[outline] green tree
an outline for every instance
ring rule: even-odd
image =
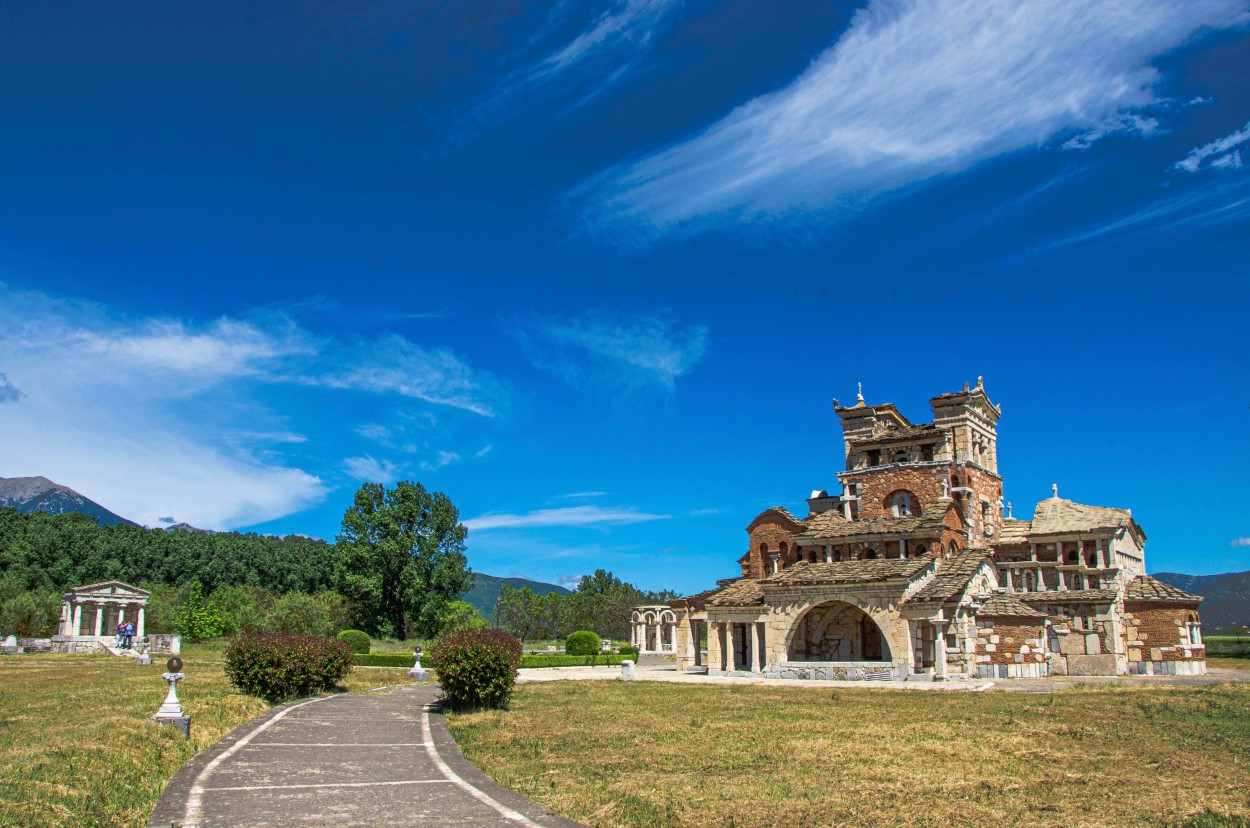
[[[6,600],[0,608],[0,637],[11,634],[23,638],[48,636],[55,632],[59,617],[60,603],[58,596],[52,593],[34,592],[22,592]]]
[[[467,530],[459,521],[458,510],[444,493],[427,491],[420,483],[400,481],[393,490],[378,484],[364,484],[356,493],[352,506],[345,513],[337,540],[339,555],[333,578],[336,590],[354,606],[363,629],[378,637],[406,638],[411,634],[429,638],[437,634],[444,607],[472,585],[472,579],[464,552]]]
[[[193,641],[218,637],[223,634],[225,625],[222,619],[203,597],[200,585],[196,582],[191,587],[185,603],[177,610],[174,620],[175,630],[186,639]]]
[[[480,614],[472,604],[461,600],[448,602],[440,619],[439,635],[444,636],[460,630],[477,630],[490,628],[490,622]]]

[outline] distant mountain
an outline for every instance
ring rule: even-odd
[[[132,525],[136,524],[115,514],[71,489],[40,476],[36,477],[0,478],[0,506],[16,508],[19,512],[26,513],[41,511],[56,514],[76,512],[95,518],[99,523],[109,525],[122,523]]]
[[[461,595],[460,599],[470,603],[488,620],[494,620],[493,611],[499,597],[502,585],[506,584],[516,589],[528,588],[539,595],[545,595],[551,592],[570,594],[570,590],[557,585],[532,581],[527,579],[516,577],[502,578],[475,572],[475,584],[471,589]]]
[[[1191,593],[1203,596],[1204,600],[1198,609],[1205,629],[1225,629],[1250,625],[1250,571],[1212,575],[1190,575],[1175,573],[1153,573],[1154,578]]]
[[[165,527],[159,527],[166,531],[183,531],[204,534],[218,534],[218,532],[211,530],[201,529],[184,522],[180,522],[173,525]]]

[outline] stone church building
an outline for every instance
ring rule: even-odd
[[[650,636],[644,622],[637,643],[676,655],[682,669],[707,664],[710,674],[749,673],[794,679],[939,680],[957,676],[999,678],[1055,675],[1198,674],[1206,671],[1198,612],[1199,598],[1145,575],[1145,533],[1127,509],[1083,505],[1060,498],[1057,488],[1036,506],[1031,520],[1013,518],[998,471],[996,426],[1001,413],[978,380],[975,386],[931,398],[932,422],[913,424],[892,404],[866,405],[861,391],[854,406],[833,405],[842,425],[846,470],[838,474],[840,494],[813,491],[803,518],[779,506],[762,512],[747,526],[748,548],[738,561],[742,577],[720,581],[715,589],[670,602],[671,634]],[[645,607],[633,619],[661,618],[662,608]]]

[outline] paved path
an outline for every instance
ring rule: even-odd
[[[230,828],[234,826],[380,826],[395,825],[575,828],[577,823],[551,815],[539,805],[496,784],[463,758],[434,703],[439,691],[436,685],[409,685],[361,694],[333,696],[294,702],[273,709],[237,729],[185,765],[165,789],[148,824],[149,828]]]

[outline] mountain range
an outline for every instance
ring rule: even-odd
[[[1200,609],[1203,625],[1213,630],[1235,628],[1250,625],[1250,571],[1212,575],[1191,575],[1167,572],[1153,574],[1158,579],[1183,590],[1205,597]],[[119,516],[71,489],[40,476],[34,477],[0,478],[0,507],[12,507],[23,513],[42,511],[57,514],[69,512],[78,512],[94,518],[102,524],[137,524]],[[558,585],[533,581],[519,577],[499,577],[478,573],[474,586],[460,597],[474,606],[488,619],[493,618],[493,611],[503,583],[518,589],[527,587],[539,595],[555,592],[569,594],[569,590]],[[174,531],[206,532],[181,522],[167,529]]]

